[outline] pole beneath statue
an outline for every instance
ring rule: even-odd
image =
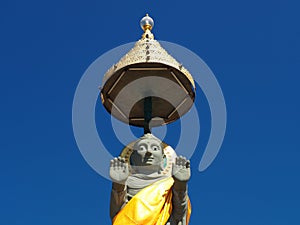
[[[151,133],[150,122],[152,118],[152,98],[151,96],[144,98],[144,134]]]

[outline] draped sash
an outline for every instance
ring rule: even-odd
[[[146,187],[139,192],[134,196],[132,198],[114,218],[113,221],[113,225],[165,225],[170,217],[172,210],[172,186],[174,182],[173,178],[170,177],[165,179],[160,180]]]

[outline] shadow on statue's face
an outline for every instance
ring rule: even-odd
[[[134,150],[131,156],[131,164],[134,166],[150,166],[159,167],[161,164],[163,160],[163,152],[161,144],[162,143],[157,140],[148,138],[150,139],[143,139],[138,141],[134,146]]]

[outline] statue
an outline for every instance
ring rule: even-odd
[[[161,140],[148,133],[135,142],[132,152],[129,159],[129,163],[125,162],[125,158],[120,157],[112,159],[110,163],[110,176],[113,182],[112,186],[110,208],[110,216],[114,225],[125,224],[151,224],[184,225],[188,224],[190,213],[190,204],[187,192],[187,183],[190,178],[190,161],[181,156],[177,157],[174,150],[170,146],[165,147]],[[170,171],[166,172],[166,167],[171,164],[172,167]],[[168,151],[168,158],[165,152]]]
[[[111,192],[110,215],[113,225],[134,225],[138,224],[145,225],[163,224],[172,225],[188,225],[191,209],[189,198],[187,194],[187,183],[190,178],[190,161],[182,156],[177,156],[173,149],[151,134],[151,127],[166,125],[177,120],[183,115],[188,112],[194,103],[196,87],[192,76],[186,68],[169,54],[155,39],[151,31],[154,25],[153,19],[148,14],[139,22],[144,32],[141,39],[136,42],[133,48],[108,70],[104,76],[101,91],[101,101],[106,110],[117,119],[131,125],[144,128],[144,136],[127,146],[122,152],[120,156],[111,160],[110,167],[110,177],[113,183]]]

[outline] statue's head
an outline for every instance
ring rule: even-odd
[[[163,146],[162,141],[157,138],[151,134],[146,134],[140,138],[134,145],[133,153],[131,155],[130,159],[131,165],[136,166],[148,166],[146,167],[151,168],[154,170],[158,170],[160,169],[164,159]]]

